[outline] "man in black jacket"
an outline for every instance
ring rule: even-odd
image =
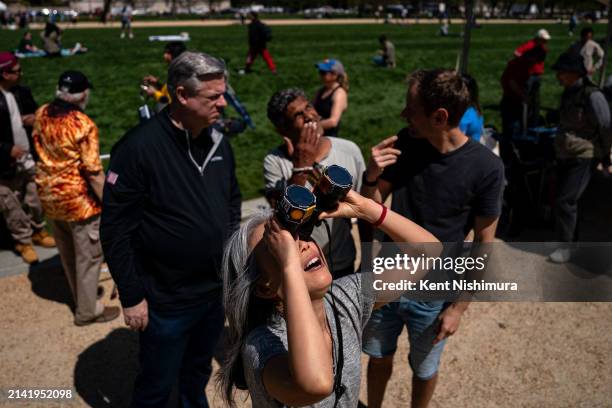
[[[118,287],[126,324],[132,329],[140,331],[140,373],[136,381],[132,405],[136,407],[163,407],[178,376],[182,407],[208,407],[204,390],[211,373],[211,361],[224,321],[221,299],[221,284],[218,273],[224,241],[239,224],[241,196],[235,174],[234,158],[229,142],[211,125],[219,118],[221,109],[227,105],[223,97],[226,87],[225,66],[222,61],[202,53],[184,52],[169,65],[167,83],[172,103],[153,118],[128,132],[114,147],[104,189],[101,235],[105,256]]]
[[[271,31],[269,27],[260,20],[259,20],[257,12],[250,12],[251,22],[249,25],[248,32],[249,49],[244,70],[239,71],[240,74],[248,73],[252,72],[251,67],[257,55],[261,55],[267,64],[270,71],[274,74],[276,74],[276,66],[267,48],[267,44],[271,39]]]
[[[10,52],[0,52],[0,210],[15,243],[15,249],[22,257],[25,262],[30,264],[39,260],[33,244],[49,247],[55,247],[55,241],[44,229],[44,215],[33,178],[35,171],[35,165],[31,137],[31,127],[33,123],[36,105],[28,89],[18,85],[21,75],[21,67],[17,58]],[[23,210],[26,206],[28,213]]]

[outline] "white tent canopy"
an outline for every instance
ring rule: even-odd
[[[7,5],[1,1],[0,2],[0,11],[4,11],[7,10]]]

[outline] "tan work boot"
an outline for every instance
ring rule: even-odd
[[[37,231],[32,234],[32,238],[33,244],[47,248],[52,248],[56,246],[55,240],[47,231],[43,229],[44,230]]]
[[[35,250],[31,244],[21,244],[19,243],[15,245],[15,250],[20,254],[25,263],[32,264],[38,262],[38,256]]]

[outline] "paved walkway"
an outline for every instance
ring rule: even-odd
[[[17,253],[9,250],[0,250],[0,278],[27,273],[29,269],[29,265],[25,264]],[[255,199],[244,201],[242,204],[242,216],[243,220],[247,218],[256,212],[269,207],[264,197],[260,197]],[[50,249],[38,247],[36,249],[39,256],[40,262],[46,264],[53,269],[53,267],[62,268],[59,259],[55,256],[58,254],[56,248]]]

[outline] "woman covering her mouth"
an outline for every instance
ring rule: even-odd
[[[268,212],[254,216],[232,235],[226,247],[223,260],[224,306],[229,325],[227,342],[228,354],[218,375],[218,383],[228,404],[234,406],[234,388],[248,389],[254,407],[304,406],[354,408],[358,404],[360,381],[362,331],[370,316],[375,300],[370,290],[366,290],[365,274],[357,273],[333,281],[325,257],[315,241],[295,238]],[[404,217],[351,190],[335,211],[321,214],[320,218],[359,218],[375,225],[397,242],[419,243],[439,242],[433,235]]]

